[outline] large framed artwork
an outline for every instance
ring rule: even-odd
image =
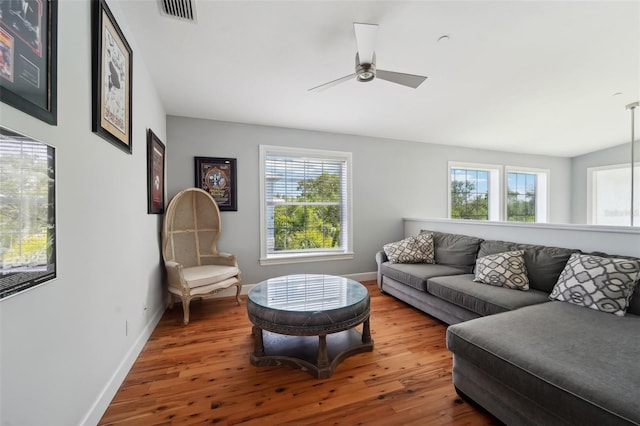
[[[148,209],[148,214],[162,214],[164,211],[164,187],[165,175],[164,171],[165,167],[165,146],[150,128],[148,129],[147,140],[147,159]]]
[[[104,0],[93,0],[92,56],[92,131],[127,152],[132,154],[132,51],[108,6]]]
[[[52,125],[57,125],[57,16],[58,4],[57,0],[0,0],[0,101]]]
[[[56,262],[56,152],[54,147],[6,128],[0,126],[0,188],[2,188],[2,202],[0,206],[0,282],[0,300],[55,279],[57,273]]]
[[[221,211],[237,211],[237,192],[236,169],[237,162],[235,158],[195,157],[195,186],[204,190],[211,194]]]

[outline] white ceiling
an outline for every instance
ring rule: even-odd
[[[144,58],[168,114],[209,119],[538,154],[573,156],[630,141],[630,113],[624,106],[640,99],[640,1],[615,2],[611,1],[421,1],[194,1],[198,22],[190,23],[162,16],[156,0],[117,1],[135,41],[136,54]],[[380,80],[364,83],[349,81],[319,93],[309,93],[307,89],[354,72],[356,45],[352,22],[379,23],[376,52],[378,68],[429,77],[417,90]],[[449,35],[449,41],[437,42],[441,35]]]

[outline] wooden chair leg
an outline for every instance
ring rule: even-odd
[[[238,305],[242,304],[241,303],[239,298],[241,291],[241,286],[242,285],[238,284],[236,286],[237,289],[236,294],[236,300]]]
[[[186,299],[186,298],[182,300],[184,316],[183,319],[183,323],[184,325],[188,325],[189,321],[189,311],[190,299]]]

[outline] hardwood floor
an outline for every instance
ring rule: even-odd
[[[159,424],[278,425],[284,424],[307,425],[354,425],[359,424],[392,425],[496,425],[500,423],[489,415],[464,401],[456,393],[451,382],[452,358],[445,345],[445,325],[391,297],[380,293],[374,281],[364,282],[371,296],[371,332],[375,343],[373,352],[355,355],[342,362],[329,379],[315,379],[305,372],[284,367],[253,367],[248,360],[253,348],[251,325],[246,313],[246,302],[237,307],[234,298],[191,302],[191,324],[183,326],[181,305],[166,312],[101,420],[100,424],[155,425]]]

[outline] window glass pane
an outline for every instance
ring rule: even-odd
[[[536,175],[532,173],[525,173],[511,172],[507,174],[507,220],[511,221],[532,222],[536,222]]]
[[[456,168],[452,168],[451,173],[452,177],[451,184],[451,218],[465,219],[488,220],[488,172],[480,170]]]
[[[592,204],[593,218],[592,223],[599,225],[607,225],[630,226],[631,222],[630,218],[631,210],[631,173],[629,165],[620,167],[601,170],[597,170],[593,172],[593,200]],[[640,172],[634,172],[634,182],[636,207],[634,210],[634,226],[640,226],[640,209],[637,207],[640,200]]]

